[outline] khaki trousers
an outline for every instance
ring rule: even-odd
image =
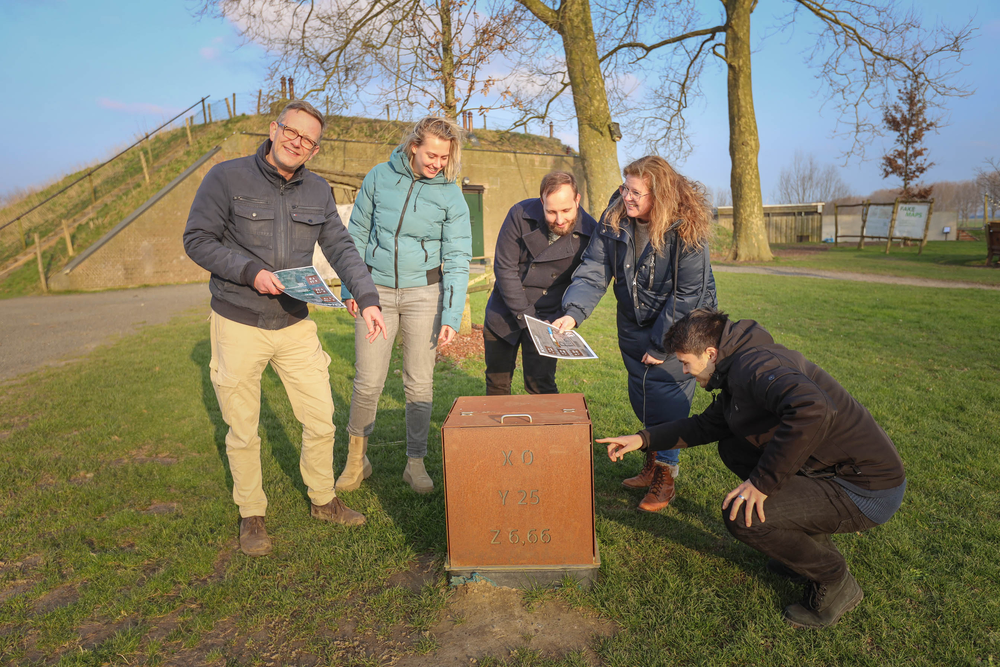
[[[328,367],[331,360],[320,344],[315,323],[308,318],[281,330],[265,330],[231,321],[213,312],[211,316],[211,378],[223,418],[229,429],[226,439],[226,448],[233,481],[233,497],[242,517],[266,515],[267,499],[263,490],[258,429],[261,397],[260,379],[268,363],[275,369],[284,386],[296,418],[303,426],[300,471],[312,504],[328,504],[334,498],[333,450],[335,429],[333,422],[333,404]]]

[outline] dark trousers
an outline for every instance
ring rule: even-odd
[[[679,364],[672,354],[663,364],[655,365],[643,364],[641,359],[646,349],[643,345],[642,350],[620,348],[627,373],[627,387],[629,399],[634,412],[645,428],[688,417],[697,381],[690,377],[678,382],[672,373]],[[672,465],[679,464],[679,449],[656,451],[656,460]]]
[[[747,528],[742,504],[735,521],[729,519],[730,508],[723,510],[723,520],[728,530],[736,539],[778,561],[811,580],[822,583],[833,583],[843,578],[848,571],[846,561],[831,539],[831,534],[857,532],[877,525],[864,515],[836,481],[795,475],[784,482],[779,490],[768,496],[764,504],[765,522],[761,522],[754,511],[751,526]],[[745,482],[757,462],[745,454],[745,448],[728,448],[720,441],[719,450],[725,464]]]
[[[486,369],[486,395],[509,395],[511,391],[511,383],[516,364],[518,347],[521,349],[523,378],[526,391],[530,394],[557,394],[558,390],[555,380],[557,359],[540,355],[537,351],[528,331],[523,329],[519,338],[513,345],[493,332],[485,325],[483,329]]]

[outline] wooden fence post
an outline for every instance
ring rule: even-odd
[[[202,107],[203,117],[203,124],[207,123],[208,121],[208,114],[206,110],[206,106],[205,101],[203,98],[201,102]]]
[[[67,248],[68,253],[70,257],[76,256],[75,255],[70,233],[67,225],[65,219],[62,219],[61,222],[64,234],[64,237]]]
[[[919,246],[918,255],[922,254],[922,252],[927,242],[927,238],[931,219],[933,213],[934,203],[934,198],[931,198],[927,214],[927,218],[925,221],[925,227],[923,237]]]
[[[146,162],[145,155],[140,146],[139,151],[139,155],[146,183],[148,184],[150,183],[150,179]]]
[[[900,201],[899,196],[895,200],[889,228],[885,250],[885,254],[889,254],[890,246],[891,248],[892,235],[895,229],[896,218]]]
[[[26,238],[24,231],[22,219],[20,216],[17,221],[18,225],[19,236],[21,243],[23,251],[27,249]]]
[[[187,143],[189,147],[192,145],[192,141],[190,117],[185,118],[185,127],[187,138]]]
[[[236,93],[232,93],[232,108],[234,118],[237,114],[238,115],[236,111]]]
[[[208,116],[207,117],[207,122],[209,123],[213,122],[212,115],[212,108],[210,103],[207,107]]]
[[[40,281],[43,293],[47,293],[48,291],[47,283],[43,263],[39,236],[37,232],[34,235],[35,248]]]
[[[262,89],[258,89],[257,108],[257,115],[261,115],[261,107],[262,93]]]
[[[233,114],[232,110],[228,96],[224,99],[227,110],[227,113],[229,117],[229,119],[233,119]]]
[[[838,248],[839,232],[838,205],[834,202],[834,220],[835,226],[834,247]]]
[[[860,250],[864,248],[864,243],[867,217],[870,206],[870,200],[863,202],[862,209],[860,234],[857,249]]]

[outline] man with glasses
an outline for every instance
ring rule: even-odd
[[[300,469],[311,503],[311,516],[320,520],[347,525],[363,525],[365,517],[342,503],[335,495],[333,468],[333,405],[328,368],[330,358],[319,343],[316,324],[308,318],[308,304],[283,294],[283,286],[273,271],[311,265],[314,246],[317,242],[343,282],[349,287],[367,326],[369,343],[385,331],[377,290],[340,217],[328,183],[303,167],[317,153],[326,119],[305,101],[292,101],[270,125],[269,135],[254,155],[218,164],[207,173],[193,202],[184,234],[184,246],[191,259],[211,273],[211,378],[223,418],[229,428],[225,443],[233,481],[233,497],[240,510],[240,545],[245,554],[257,557],[271,552],[271,542],[263,525],[268,500],[263,492],[258,430],[261,375],[269,362],[282,380],[295,416],[303,426]]]

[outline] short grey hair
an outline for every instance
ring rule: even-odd
[[[324,115],[312,105],[306,101],[302,100],[293,100],[287,104],[279,114],[277,118],[277,123],[283,123],[287,116],[292,111],[301,111],[313,117],[321,123],[320,139],[325,128],[326,123]]]

